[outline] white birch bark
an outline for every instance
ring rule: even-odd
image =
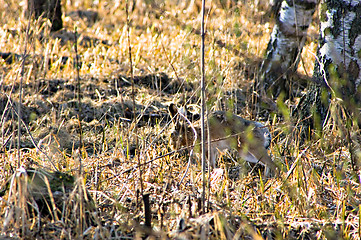
[[[358,107],[361,103],[361,37],[361,0],[341,0],[337,1],[325,0],[321,3],[320,28],[320,38],[314,72],[314,79],[326,84],[336,96],[344,100],[345,104],[350,108],[355,108],[351,105],[357,103]]]
[[[361,129],[361,116],[360,112],[361,102],[361,0],[322,0],[320,7],[320,32],[319,43],[313,76],[314,80],[310,84],[305,95],[301,99],[296,109],[296,115],[302,124],[304,129],[322,129],[327,117],[331,102],[329,97],[341,99],[348,118],[352,124],[353,129],[346,126],[347,124],[340,119],[340,129],[345,139],[345,144],[350,148],[352,168],[356,171],[361,167],[361,135],[359,129]]]
[[[360,112],[361,102],[361,9],[361,0],[323,0],[321,3],[320,24],[320,38],[316,61],[315,63],[314,78],[327,85],[332,97],[341,99],[348,116],[353,123],[353,129],[345,127],[345,122],[341,128],[351,155],[351,163],[353,170],[359,174],[359,170],[361,165],[361,136],[360,132],[361,124],[361,116]]]
[[[266,56],[262,64],[257,89],[272,89],[270,93],[277,97],[281,91],[286,89],[285,88],[287,74],[296,70],[299,60],[299,56],[303,48],[307,31],[318,2],[318,0],[284,0],[282,3],[267,49]]]

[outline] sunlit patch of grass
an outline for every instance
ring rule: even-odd
[[[321,239],[333,234],[352,239],[357,239],[360,193],[357,176],[353,172],[348,148],[344,147],[344,136],[334,109],[332,120],[325,125],[323,135],[316,140],[301,142],[297,121],[289,112],[294,102],[279,99],[278,106],[279,112],[271,116],[254,113],[252,103],[253,91],[248,91],[254,80],[257,69],[267,46],[273,22],[264,19],[264,13],[251,3],[239,2],[230,9],[222,9],[215,3],[208,2],[206,45],[206,76],[208,87],[208,108],[214,110],[229,109],[248,118],[258,118],[270,126],[273,138],[269,152],[285,172],[278,178],[265,178],[246,164],[223,160],[219,164],[222,174],[212,175],[208,209],[213,212],[207,215],[202,214],[199,205],[202,189],[202,177],[199,157],[193,156],[187,174],[186,167],[190,157],[186,154],[176,153],[164,156],[170,152],[167,135],[171,127],[166,121],[167,107],[170,102],[183,102],[198,103],[200,72],[200,20],[197,6],[181,8],[172,1],[143,1],[130,14],[131,23],[129,27],[134,71],[135,76],[163,72],[174,79],[179,78],[195,85],[192,92],[171,94],[141,86],[136,86],[136,113],[140,116],[148,111],[163,114],[156,122],[144,121],[137,126],[124,115],[126,111],[132,112],[131,88],[127,85],[120,86],[123,80],[118,76],[130,76],[125,6],[125,0],[114,4],[110,2],[73,1],[63,3],[64,13],[74,10],[92,8],[101,16],[98,22],[88,26],[85,21],[63,17],[65,29],[71,33],[76,25],[79,35],[108,41],[91,47],[82,46],[79,39],[78,48],[80,60],[83,64],[80,70],[85,117],[96,116],[94,120],[82,123],[85,147],[77,153],[79,145],[79,125],[76,114],[74,52],[74,42],[51,38],[46,24],[32,23],[28,49],[29,59],[25,66],[25,84],[33,84],[23,97],[23,105],[32,106],[29,124],[36,143],[40,143],[43,153],[34,148],[23,153],[21,161],[29,160],[32,166],[51,168],[47,154],[60,170],[73,174],[78,170],[81,155],[86,186],[104,217],[103,221],[122,237],[135,233],[138,223],[144,222],[138,160],[140,159],[144,190],[150,193],[154,228],[169,234],[176,230],[180,218],[184,218],[190,233],[201,236],[203,226],[208,225],[214,239],[242,236],[267,237],[267,231],[280,239],[316,235]],[[23,53],[26,36],[27,19],[19,15],[18,2],[8,0],[6,18],[0,5],[1,22],[0,47],[3,52]],[[17,167],[16,142],[16,125],[9,125],[2,132],[2,143],[13,133],[11,139],[12,149],[1,149],[0,163],[4,166],[0,172],[0,182],[4,182]],[[20,81],[21,61],[9,64],[1,60],[1,86],[6,86],[6,93],[14,99],[18,99],[18,88],[11,92],[12,85]],[[312,75],[316,46],[311,37],[305,46],[299,71],[304,74]],[[49,65],[42,63],[38,66],[32,55],[41,55],[53,61]],[[235,180],[228,175],[228,168],[235,165],[242,168]],[[63,91],[56,91],[62,86],[48,86],[53,79],[65,80]],[[64,65],[61,61],[61,56],[70,58]],[[46,30],[43,38],[37,38],[42,29]],[[44,78],[47,84],[37,87]],[[6,30],[16,30],[16,35]],[[2,200],[1,205],[5,206],[7,202]],[[204,217],[203,223],[198,216]]]

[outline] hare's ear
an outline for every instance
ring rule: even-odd
[[[173,118],[177,115],[178,111],[178,109],[174,103],[171,103],[168,108],[169,112],[171,117]]]

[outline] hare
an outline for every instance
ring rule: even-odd
[[[266,165],[266,175],[270,174],[267,168],[269,168],[273,171],[276,171],[277,167],[268,154],[267,151],[271,141],[271,135],[267,128],[258,122],[247,120],[241,117],[231,113],[223,111],[217,111],[209,114],[208,117],[208,124],[210,133],[211,151],[211,159],[209,160],[212,167],[215,167],[219,151],[220,152],[233,149],[237,150],[238,156],[251,163],[261,163],[262,165]],[[192,146],[195,138],[194,132],[196,132],[198,144],[201,137],[201,130],[200,121],[197,121],[192,124],[188,121],[185,120],[186,113],[181,113],[175,105],[174,103],[169,106],[169,111],[173,121],[174,127],[170,135],[170,145],[175,149],[182,147]],[[178,115],[183,115],[180,117],[175,117]]]

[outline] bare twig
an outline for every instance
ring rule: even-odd
[[[83,148],[82,133],[82,123],[81,125],[82,119],[82,114],[81,97],[81,93],[80,74],[80,67],[78,51],[77,45],[78,35],[77,31],[77,27],[75,27],[74,32],[74,40],[75,60],[76,74],[77,90],[78,110],[78,114],[79,134],[79,142],[80,140],[78,156],[79,160],[79,172],[82,177],[82,154],[81,152]]]
[[[30,14],[28,21],[28,23],[26,31],[26,36],[24,50],[22,58],[21,69],[20,78],[19,95],[18,114],[18,160],[18,168],[20,167],[21,163],[21,153],[20,149],[21,141],[21,120],[22,114],[21,110],[22,102],[22,87],[24,75],[25,67],[25,63],[27,56],[27,47],[29,39],[30,24],[31,20],[31,16]]]
[[[205,97],[205,64],[204,47],[205,33],[204,28],[205,6],[205,0],[202,0],[202,8],[201,29],[201,142],[202,164],[202,178],[203,182],[202,201],[202,209],[203,215],[205,212],[205,199],[206,183],[205,174],[206,160],[205,151],[206,153],[205,144],[206,139],[205,130]]]
[[[135,95],[134,76],[133,67],[132,56],[131,49],[132,51],[130,40],[130,23],[129,8],[128,10],[129,5],[129,1],[127,0],[126,3],[126,7],[127,27],[127,32],[128,48],[129,58],[130,70],[131,80],[132,92],[133,112],[133,120],[135,124],[136,118],[136,114]],[[143,182],[142,175],[141,162],[140,157],[135,154],[135,156],[138,160],[139,172],[139,178],[140,182],[141,194],[143,197]],[[137,127],[136,123],[134,127],[134,128],[136,140],[136,146],[138,147]]]

